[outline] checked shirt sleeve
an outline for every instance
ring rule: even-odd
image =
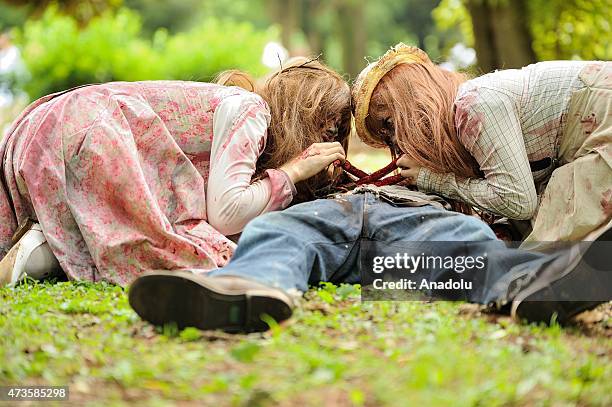
[[[516,99],[511,94],[479,86],[476,97],[473,92],[463,96],[466,100],[458,99],[456,103],[457,108],[455,118],[460,140],[478,163],[484,174],[484,178],[461,178],[452,173],[442,174],[435,173],[425,168],[420,171],[417,180],[419,190],[438,193],[449,198],[466,202],[481,209],[514,219],[529,219],[533,217],[537,208],[537,195],[523,139]]]

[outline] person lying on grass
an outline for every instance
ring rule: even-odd
[[[475,217],[447,210],[437,197],[395,186],[364,185],[351,192],[296,205],[284,210],[266,214],[251,221],[241,235],[236,252],[228,265],[208,273],[163,271],[153,272],[136,279],[129,289],[129,303],[141,318],[156,325],[175,323],[181,328],[220,329],[232,332],[264,331],[269,326],[261,317],[265,313],[277,321],[289,319],[294,305],[293,296],[323,281],[354,284],[368,282],[361,278],[373,269],[373,257],[391,258],[405,254],[418,257],[428,255],[453,259],[460,256],[484,259],[485,267],[470,273],[460,273],[458,267],[435,264],[430,267],[416,267],[403,275],[415,281],[423,279],[434,286],[443,285],[453,279],[461,279],[470,289],[421,290],[433,297],[492,305],[506,309],[512,303],[512,314],[519,319],[550,322],[554,315],[562,324],[578,313],[612,298],[612,272],[606,255],[601,262],[601,253],[586,256],[588,264],[570,248],[547,254],[507,248],[486,224]]]
[[[0,156],[4,160],[0,180],[0,259],[0,283],[14,283],[26,275],[38,279],[63,270],[69,279],[110,282],[125,286],[143,272],[152,270],[213,269],[227,264],[236,244],[227,237],[239,233],[248,221],[264,213],[285,208],[294,200],[312,199],[312,191],[330,182],[325,170],[335,160],[344,160],[351,120],[350,88],[340,75],[316,60],[297,59],[256,86],[245,74],[233,70],[220,75],[217,84],[177,81],[120,82],[86,86],[44,97],[27,107],[0,143]]]
[[[530,220],[525,226],[524,247],[544,247],[546,242],[592,240],[612,228],[612,63],[593,61],[552,61],[539,63],[520,69],[501,70],[471,79],[464,74],[448,71],[434,64],[421,49],[399,44],[362,71],[353,87],[355,125],[359,138],[373,147],[391,148],[394,153],[402,156],[398,163],[409,182],[421,191],[437,193],[513,220]]]

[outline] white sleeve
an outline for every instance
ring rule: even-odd
[[[256,163],[265,146],[270,117],[266,104],[260,97],[254,94],[240,94],[227,97],[217,107],[213,116],[213,137],[209,177],[207,187],[207,211],[208,223],[224,235],[231,235],[241,232],[247,223],[257,216],[269,211],[286,208],[292,200],[295,193],[295,187],[287,175],[281,170],[267,170],[263,179],[251,182],[256,170]]]

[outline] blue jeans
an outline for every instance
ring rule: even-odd
[[[549,256],[507,248],[486,224],[476,218],[426,205],[418,207],[398,207],[383,201],[370,193],[339,196],[335,199],[322,199],[297,205],[282,211],[269,213],[256,218],[247,225],[239,240],[237,249],[227,267],[209,272],[210,276],[235,275],[286,290],[306,291],[309,285],[316,285],[322,281],[353,284],[361,282],[362,259],[373,252],[378,256],[392,256],[401,250],[422,250],[415,242],[444,242],[432,246],[436,254],[442,256],[487,254],[487,269],[468,277],[474,280],[474,289],[453,295],[452,299],[483,303],[497,302],[504,296],[512,275],[520,275],[549,260]],[[425,276],[431,281],[445,281],[456,272],[446,269],[433,269]]]

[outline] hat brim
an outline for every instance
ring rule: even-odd
[[[410,46],[400,43],[393,47],[388,51],[376,62],[369,64],[358,76],[353,86],[353,92],[355,127],[357,134],[361,140],[374,147],[387,147],[385,143],[377,140],[380,138],[370,133],[366,125],[366,119],[368,115],[370,102],[374,90],[382,78],[390,71],[399,65],[404,64],[421,63],[419,64],[431,63],[426,53],[417,47]]]

